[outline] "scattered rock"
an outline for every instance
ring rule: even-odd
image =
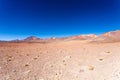
[[[29,56],[29,54],[26,54],[26,56]]]
[[[30,64],[25,64],[25,67],[28,67],[29,65]]]
[[[80,69],[79,71],[80,73],[84,72],[84,69]]]
[[[90,71],[94,70],[94,66],[89,66],[89,70],[92,70]]]
[[[35,60],[38,58],[35,58],[37,57],[33,58]]]
[[[105,52],[109,54],[110,52],[111,51],[107,51]]]
[[[28,70],[23,73],[25,75],[26,75],[30,73],[30,70]]]
[[[103,61],[103,58],[100,58],[99,61]]]

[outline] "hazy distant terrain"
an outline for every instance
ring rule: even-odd
[[[22,40],[18,40],[18,39],[10,41],[11,42],[39,42],[43,43],[52,42],[67,41],[76,40],[86,41],[93,42],[119,42],[120,40],[120,35],[119,37],[120,33],[120,30],[116,30],[116,31],[107,32],[99,35],[92,34],[84,35],[80,35],[72,36],[57,38],[56,37],[48,38],[44,39],[35,37],[36,36],[31,36],[26,38]],[[3,42],[2,40],[1,42]]]
[[[81,36],[77,36],[73,37],[56,39],[56,38],[47,39],[46,41],[38,38],[31,37],[27,38],[27,43],[26,40],[21,42],[1,42],[0,45],[0,80],[120,80],[120,46],[119,37],[120,31],[113,31],[115,32],[111,32],[103,34],[97,37],[98,36],[91,35],[83,38],[83,35],[81,41]],[[36,42],[38,39],[44,42]],[[28,41],[33,41],[31,42]]]

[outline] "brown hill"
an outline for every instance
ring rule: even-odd
[[[31,37],[27,37],[27,38],[23,40],[26,41],[32,41],[37,40],[41,40],[41,39],[34,36],[29,36]]]
[[[116,30],[116,31],[107,32],[101,35],[94,39],[94,41],[98,41],[107,42],[113,42],[120,41],[120,30]]]

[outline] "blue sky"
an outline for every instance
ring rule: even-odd
[[[6,40],[17,39],[15,38],[21,39],[32,35],[40,37],[50,37],[57,36],[55,37],[64,36],[74,35],[85,34],[93,33],[96,34],[100,34],[109,31],[117,30],[120,29],[120,0],[0,0],[0,40]]]

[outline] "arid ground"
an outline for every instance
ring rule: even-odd
[[[11,43],[0,43],[0,80],[120,80],[120,42],[110,43],[91,43],[83,41],[75,40],[71,40],[73,41],[65,41],[49,43]]]

